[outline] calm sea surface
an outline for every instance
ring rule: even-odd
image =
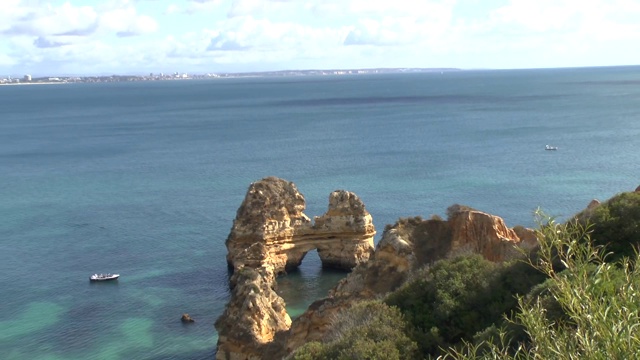
[[[306,198],[309,217],[324,213],[331,190],[344,189],[357,192],[373,216],[379,238],[385,225],[405,216],[444,214],[447,207],[457,202],[504,217],[508,225],[534,226],[532,213],[538,206],[555,216],[566,217],[584,208],[592,198],[605,199],[640,185],[640,67],[617,68],[455,72],[416,74],[283,78],[224,79],[192,81],[0,87],[0,359],[212,359],[217,338],[213,324],[228,299],[225,239],[249,184],[271,174],[294,182]],[[312,300],[323,296],[344,274],[321,271],[316,253],[310,254],[299,271],[280,280],[280,289],[292,314],[299,314]],[[87,278],[94,272],[120,272],[120,281],[92,285]],[[182,326],[179,316],[186,311],[197,323]],[[559,146],[559,151],[544,151],[545,144]]]

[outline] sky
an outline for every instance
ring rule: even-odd
[[[0,0],[0,76],[42,76],[171,73],[177,72],[194,74],[304,69],[417,68],[501,69],[633,65],[640,64],[640,0],[93,0]]]

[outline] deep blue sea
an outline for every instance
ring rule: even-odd
[[[534,226],[533,211],[538,207],[559,218],[575,214],[595,198],[602,200],[640,186],[640,67],[480,71],[313,77],[249,78],[125,83],[0,86],[0,359],[213,359],[217,337],[213,324],[228,298],[225,240],[250,182],[274,175],[294,182],[307,199],[307,216],[319,216],[327,209],[329,192],[340,188],[356,192],[366,205],[381,236],[384,226],[406,216],[444,215],[447,207],[457,202],[504,217],[508,225]],[[280,280],[280,289],[292,314],[299,314],[312,300],[324,296],[343,274],[321,270],[317,254],[310,254],[300,270]],[[119,272],[118,282],[93,284],[87,278],[95,272]],[[181,313],[189,313],[197,322],[186,326],[180,322]],[[546,143],[560,148],[556,151],[544,151]]]

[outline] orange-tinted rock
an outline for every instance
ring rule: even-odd
[[[415,269],[444,258],[470,253],[478,253],[492,261],[504,261],[519,255],[516,247],[533,248],[537,243],[535,231],[519,227],[510,230],[501,218],[460,206],[450,207],[448,220],[412,218],[401,220],[386,229],[374,252],[373,247],[374,228],[371,217],[356,194],[340,190],[330,194],[328,212],[312,221],[304,214],[305,200],[293,183],[273,177],[263,179],[251,185],[238,212],[226,244],[229,251],[227,261],[235,271],[230,280],[232,295],[223,314],[215,323],[219,335],[217,359],[271,359],[282,358],[306,342],[323,339],[338,313],[358,301],[379,297],[399,287]],[[292,322],[286,312],[284,302],[275,292],[277,274],[298,266],[306,253],[316,248],[323,265],[347,269],[353,268],[352,272],[333,289],[327,298],[316,301],[300,316]]]
[[[195,322],[195,320],[191,318],[189,314],[185,313],[181,316],[181,322],[186,323],[191,323]]]
[[[453,216],[448,222],[452,230],[451,249],[451,254],[454,255],[460,253],[477,253],[482,255],[487,259],[491,261],[502,261],[510,259],[518,254],[514,246],[518,244],[521,240],[513,229],[508,228],[501,218],[478,211],[462,211]]]
[[[226,242],[228,251],[227,260],[230,266],[236,269],[245,265],[238,262],[238,255],[251,245],[258,242],[264,244],[268,252],[266,261],[272,264],[277,274],[298,267],[307,252],[316,249],[324,266],[350,269],[358,264],[367,260],[374,248],[373,239],[375,232],[371,216],[366,210],[363,203],[355,194],[343,190],[335,191],[330,194],[328,211],[323,215],[315,218],[315,224],[304,214],[305,200],[293,183],[274,177],[270,177],[251,184],[244,201],[238,210],[231,232]]]
[[[491,261],[501,261],[511,259],[519,254],[516,247],[532,248],[538,245],[534,230],[518,227],[511,229],[507,227],[501,218],[474,210],[463,210],[454,213],[448,221],[438,220],[423,220],[419,218],[404,219],[387,228],[369,261],[358,266],[330,292],[330,296],[311,305],[307,311],[294,320],[289,331],[285,337],[283,354],[289,353],[309,341],[321,341],[328,331],[335,316],[358,301],[376,298],[396,289],[404,282],[413,270],[441,259],[468,253],[479,253]]]
[[[276,294],[274,276],[272,267],[267,266],[256,269],[247,266],[236,271],[232,276],[232,281],[235,285],[232,290],[231,298],[224,311],[215,324],[219,337],[216,359],[238,360],[243,359],[261,359],[266,348],[278,333],[289,329],[291,320],[286,311],[284,300]]]
[[[368,260],[374,249],[373,242],[375,231],[371,216],[366,210],[363,203],[355,194],[340,189],[330,194],[328,210],[325,214],[314,219],[314,223],[304,214],[305,200],[293,183],[271,176],[251,184],[244,200],[238,211],[226,243],[228,251],[227,262],[234,272],[230,280],[232,291],[231,298],[224,311],[215,324],[219,337],[216,358],[230,360],[270,358],[266,355],[272,348],[281,351],[282,346],[273,346],[273,339],[289,330],[291,320],[286,311],[284,300],[276,294],[276,275],[299,265],[307,252],[316,249],[324,266],[348,270]]]

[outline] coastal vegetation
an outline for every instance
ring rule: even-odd
[[[308,343],[294,355],[296,360],[343,360],[360,359],[383,360],[395,360],[412,359],[419,356],[417,343],[410,338],[410,327],[397,307],[392,307],[380,301],[364,301],[357,304],[347,311],[341,313],[332,330],[327,336],[326,343],[314,342]]]
[[[539,247],[532,253],[522,252],[521,259],[496,264],[473,254],[438,261],[415,271],[402,286],[381,299],[357,304],[336,319],[334,329],[324,342],[308,343],[293,354],[292,359],[579,359],[640,358],[640,350],[640,267],[636,266],[640,241],[640,192],[618,194],[605,202],[580,213],[563,224],[540,212],[536,213]]]

